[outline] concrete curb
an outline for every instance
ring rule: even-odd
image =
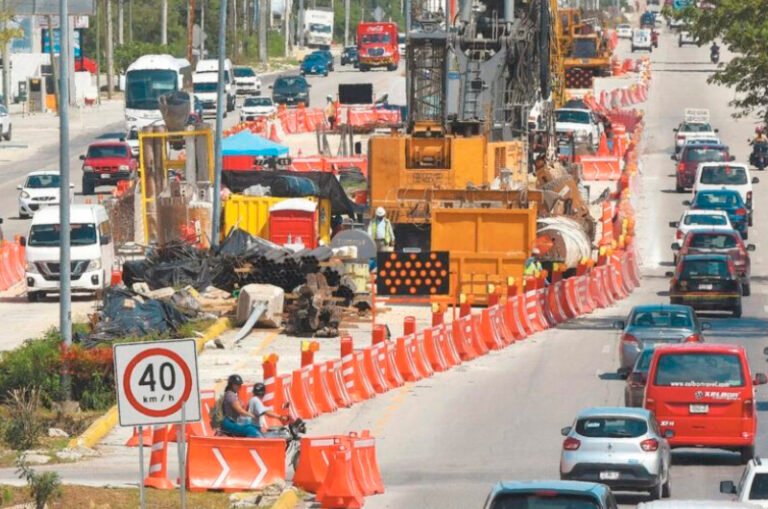
[[[297,491],[293,488],[289,488],[284,491],[283,492],[275,503],[270,509],[292,509],[296,507],[300,502],[300,498]]]
[[[102,440],[118,423],[118,410],[116,404],[90,425],[83,433],[69,441],[68,446],[70,448],[85,447],[92,448]],[[201,337],[195,338],[198,354],[203,350],[205,343],[217,337],[232,326],[229,318],[219,318],[210,326],[205,331]]]

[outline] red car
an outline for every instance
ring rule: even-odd
[[[739,232],[729,228],[714,227],[710,228],[697,228],[688,232],[685,236],[681,244],[676,243],[672,245],[673,250],[679,250],[675,256],[675,260],[684,255],[707,254],[723,254],[731,257],[737,274],[742,279],[742,292],[744,296],[749,296],[751,292],[750,284],[751,264],[749,252],[755,250],[755,244],[745,245]]]
[[[672,156],[672,159],[678,161],[676,169],[676,192],[681,193],[693,187],[697,169],[700,163],[709,162],[722,162],[731,161],[736,159],[730,155],[728,146],[721,144],[685,144],[681,150],[679,158]]]
[[[747,356],[743,347],[729,344],[685,343],[680,344],[656,346],[649,367],[643,407],[654,412],[662,433],[667,439],[672,448],[685,447],[697,447],[718,448],[739,452],[744,464],[754,457],[757,422],[757,406],[755,386],[768,383],[768,378],[762,373],[751,374]]]
[[[95,193],[95,188],[104,185],[116,185],[118,181],[135,179],[137,175],[138,163],[133,157],[130,145],[124,139],[118,140],[108,140],[95,142],[90,145],[86,154],[79,156],[83,162],[82,191],[84,195],[91,195]]]

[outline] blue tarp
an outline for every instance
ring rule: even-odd
[[[273,142],[267,139],[246,130],[229,137],[224,138],[222,142],[222,154],[225,156],[280,156],[287,155],[289,151],[288,147]]]

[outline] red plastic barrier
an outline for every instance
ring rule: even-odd
[[[342,371],[343,371],[341,359],[331,361],[327,361],[326,366],[327,368],[328,384],[335,403],[338,407],[342,407],[346,408],[351,406],[354,402],[347,390],[345,382],[343,378]]]
[[[464,316],[452,322],[452,327],[453,337],[456,349],[462,361],[467,361],[475,358],[479,355],[475,350],[472,343],[472,324],[470,316]]]
[[[417,333],[412,341],[413,356],[416,367],[419,371],[421,378],[426,378],[432,376],[434,372],[426,352],[425,345],[425,338],[423,333]]]
[[[311,365],[310,382],[310,387],[312,392],[312,396],[317,408],[320,413],[326,413],[335,412],[338,408],[329,384],[328,367],[324,362]]]
[[[405,381],[400,371],[397,366],[396,353],[397,349],[396,344],[390,341],[385,341],[385,347],[386,355],[385,359],[386,367],[386,378],[389,385],[393,388],[403,386]]]
[[[384,362],[386,354],[384,342],[362,349],[364,365],[368,380],[376,393],[383,393],[389,390],[390,388],[387,382],[385,373],[386,367]]]
[[[461,359],[452,336],[452,329],[447,327],[444,323],[433,328],[433,335],[439,338],[438,342],[440,346],[442,354],[449,368],[451,368],[461,363]]]
[[[196,436],[213,436],[214,432],[211,426],[210,412],[215,407],[216,401],[216,395],[214,390],[200,390],[201,420],[193,423],[187,424],[185,428],[186,432],[185,437]],[[170,430],[168,442],[177,442],[177,436],[180,425],[173,425]]]
[[[520,296],[516,295],[508,297],[505,303],[505,313],[506,321],[515,340],[521,340],[526,338],[528,334],[520,317]]]
[[[364,497],[355,478],[352,457],[352,453],[349,448],[342,445],[337,447],[332,457],[326,478],[318,490],[316,496],[316,500],[322,509],[361,508],[364,502]]]
[[[297,413],[302,419],[307,420],[317,417],[320,413],[315,404],[309,382],[311,371],[311,367],[308,366],[292,371],[290,396],[291,394],[291,401],[295,407]]]
[[[320,437],[302,437],[301,442],[301,452],[294,476],[292,481],[294,485],[311,493],[317,493],[326,478],[329,467],[330,459],[340,443],[338,436],[322,436]]]
[[[472,327],[472,346],[479,355],[486,355],[490,350],[485,341],[484,338],[482,323],[482,313],[478,313],[470,315]]]
[[[595,155],[582,155],[579,159],[582,169],[581,173],[584,180],[602,180],[617,181],[621,176],[621,170],[620,157],[608,155],[603,156]]]
[[[413,340],[413,336],[409,337],[401,337],[396,340],[395,354],[396,366],[402,377],[406,381],[411,382],[416,381],[422,378],[413,358],[413,349],[410,347]]]

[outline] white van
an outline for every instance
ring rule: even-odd
[[[759,183],[759,178],[751,176],[749,164],[729,162],[710,162],[698,164],[693,187],[693,195],[700,191],[726,189],[738,191],[749,212],[749,226],[753,225],[753,184]]]
[[[193,91],[194,95],[199,101],[202,107],[203,115],[216,115],[216,110],[218,79],[217,73],[195,73],[193,76]],[[223,114],[225,118],[229,109],[228,104]]]
[[[643,28],[637,28],[632,30],[631,47],[631,51],[634,52],[638,50],[643,50],[651,52],[653,51],[652,42],[652,36],[651,29]]]
[[[115,257],[113,240],[106,210],[102,205],[75,204],[71,206],[70,216],[71,228],[71,287],[73,292],[83,292],[98,293],[109,285],[112,270]],[[60,220],[58,207],[45,207],[34,214],[28,236],[25,240],[26,267],[25,273],[28,301],[37,301],[49,292],[58,292],[60,261],[59,252]]]
[[[722,500],[664,500],[662,501],[643,502],[638,505],[636,509],[757,509],[761,506],[747,503]]]
[[[224,68],[224,74],[225,92],[227,97],[226,106],[226,112],[234,111],[236,106],[236,88],[234,71],[232,63],[229,59],[225,59]],[[193,77],[193,83],[195,83],[195,75],[207,74],[212,74],[218,77],[218,59],[204,59],[197,63]]]

